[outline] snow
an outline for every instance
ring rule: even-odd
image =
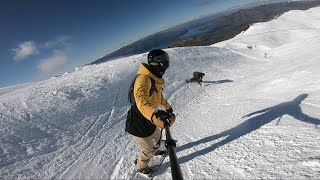
[[[24,83],[26,84],[21,84],[9,86],[0,88],[0,96],[6,93],[8,93],[19,89],[24,88],[30,85],[35,84],[33,83]]]
[[[173,137],[178,140],[176,151],[183,175],[185,179],[270,179],[303,179],[320,177],[320,112],[320,53],[320,7],[302,11],[291,11],[269,22],[253,24],[248,30],[229,40],[209,46],[166,49],[172,61],[165,77],[164,95],[172,105],[177,116],[177,121],[171,129]],[[133,161],[137,155],[138,149],[133,143],[129,134],[125,133],[124,126],[129,103],[127,99],[128,87],[136,73],[140,63],[145,61],[147,54],[141,54],[96,65],[84,66],[70,73],[41,82],[26,85],[0,89],[0,178],[9,179],[129,179],[134,176]],[[185,79],[190,78],[193,71],[201,71],[205,73],[203,85],[185,83]],[[156,179],[171,179],[170,165],[167,157]]]

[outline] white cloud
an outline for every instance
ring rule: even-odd
[[[67,48],[72,45],[71,44],[70,42],[69,44],[69,40],[72,38],[69,36],[60,36],[55,39],[54,40],[45,42],[43,46],[45,47],[43,48],[55,48],[59,46],[62,46]]]
[[[14,51],[14,55],[13,59],[17,62],[18,62],[28,57],[29,56],[39,54],[39,52],[38,48],[35,43],[36,42],[31,41],[27,41],[27,42],[20,43],[17,48],[12,49],[13,53]]]
[[[13,60],[17,62],[21,61],[25,59],[30,56],[40,54],[40,50],[45,52],[51,51],[54,49],[62,49],[66,50],[70,49],[72,45],[70,42],[71,37],[66,35],[61,35],[63,36],[59,36],[54,39],[53,40],[42,43],[36,43],[33,41],[28,41],[20,43],[17,48],[13,48],[11,51],[13,52]]]
[[[193,5],[197,6],[206,6],[211,4],[219,0],[204,0],[199,2],[199,1]]]
[[[41,62],[37,67],[40,72],[41,77],[42,76],[46,76],[50,75],[58,69],[66,64],[68,60],[68,57],[66,53],[60,50],[54,50],[53,54],[51,57],[41,60]]]

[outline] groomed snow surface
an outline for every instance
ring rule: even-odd
[[[177,121],[171,129],[173,137],[178,140],[176,151],[183,175],[185,179],[301,179],[320,177],[320,39],[320,7],[302,11],[291,11],[270,22],[254,24],[246,31],[227,41],[204,47],[191,47],[167,49],[171,59],[170,67],[165,76],[164,95],[172,105],[177,116]],[[133,162],[139,151],[124,130],[126,115],[129,105],[127,98],[128,87],[136,73],[140,63],[146,61],[146,53],[100,64],[78,68],[73,72],[42,82],[0,89],[0,179],[17,179],[22,178],[37,179],[131,179],[134,174]],[[193,71],[201,71],[205,73],[203,85],[194,83],[186,84],[185,79],[190,78]],[[169,157],[162,166],[156,179],[171,179]]]

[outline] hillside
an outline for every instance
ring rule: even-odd
[[[197,46],[201,46],[208,45],[223,41],[232,38],[243,31],[247,30],[251,24],[259,22],[266,22],[290,10],[305,10],[320,5],[320,1],[290,1],[284,2],[268,4],[261,4],[264,2],[256,2],[243,7],[237,7],[219,13],[213,14],[199,18],[190,21],[162,31],[151,35],[131,43],[92,62],[89,64],[95,64],[118,58],[147,52],[155,48],[165,48]]]
[[[174,47],[197,46],[201,46],[208,45],[223,41],[232,38],[242,32],[247,30],[251,24],[260,22],[264,22],[269,21],[291,10],[305,10],[320,5],[320,1],[305,1],[291,2],[287,1],[289,2],[285,2],[270,4],[265,4],[257,7],[241,9],[229,15],[222,16],[211,22],[205,27],[201,28],[202,33],[197,35],[185,38],[182,38],[171,44],[167,47]]]
[[[269,178],[284,179],[299,179],[316,178],[320,176],[320,132],[319,128],[320,120],[320,68],[320,7],[302,11],[291,11],[269,22],[254,24],[246,31],[231,39],[211,46],[174,48],[166,49],[171,59],[170,67],[165,76],[164,95],[172,105],[177,116],[177,121],[172,128],[172,136],[178,140],[176,151],[183,175],[185,179],[230,179],[265,179]],[[124,129],[126,113],[129,108],[127,93],[129,85],[137,70],[140,63],[146,61],[146,54],[140,54],[95,65],[89,65],[67,74],[41,82],[13,88],[9,93],[8,88],[0,89],[0,179],[131,179],[134,175],[133,161],[137,154],[137,149]],[[195,84],[185,84],[195,70],[205,72],[203,85]],[[171,179],[171,174],[167,157],[156,179]]]

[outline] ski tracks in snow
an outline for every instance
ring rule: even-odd
[[[98,116],[94,122],[90,125],[88,129],[85,133],[83,137],[76,143],[75,142],[75,146],[81,146],[83,143],[82,148],[73,148],[74,150],[73,151],[77,150],[78,151],[77,156],[74,161],[60,173],[56,176],[54,177],[58,177],[60,179],[64,177],[73,166],[80,160],[81,156],[86,154],[86,153],[90,148],[93,143],[98,139],[101,139],[98,137],[102,135],[101,134],[102,130],[106,127],[106,123],[109,122],[110,118],[113,116],[114,112],[114,108],[117,97],[118,97],[120,88],[119,87],[115,95],[112,103],[112,107],[110,111],[106,113],[98,115]],[[97,154],[93,157],[92,162],[97,155],[99,153],[95,151],[96,152],[92,152],[89,154]],[[103,146],[99,149],[100,152],[103,147]],[[109,128],[113,127],[113,125],[107,127],[109,127]],[[104,142],[105,146],[106,142]]]
[[[123,155],[116,165],[110,177],[110,179],[117,179],[119,175],[119,172],[121,168],[122,163],[123,163],[124,158]]]

